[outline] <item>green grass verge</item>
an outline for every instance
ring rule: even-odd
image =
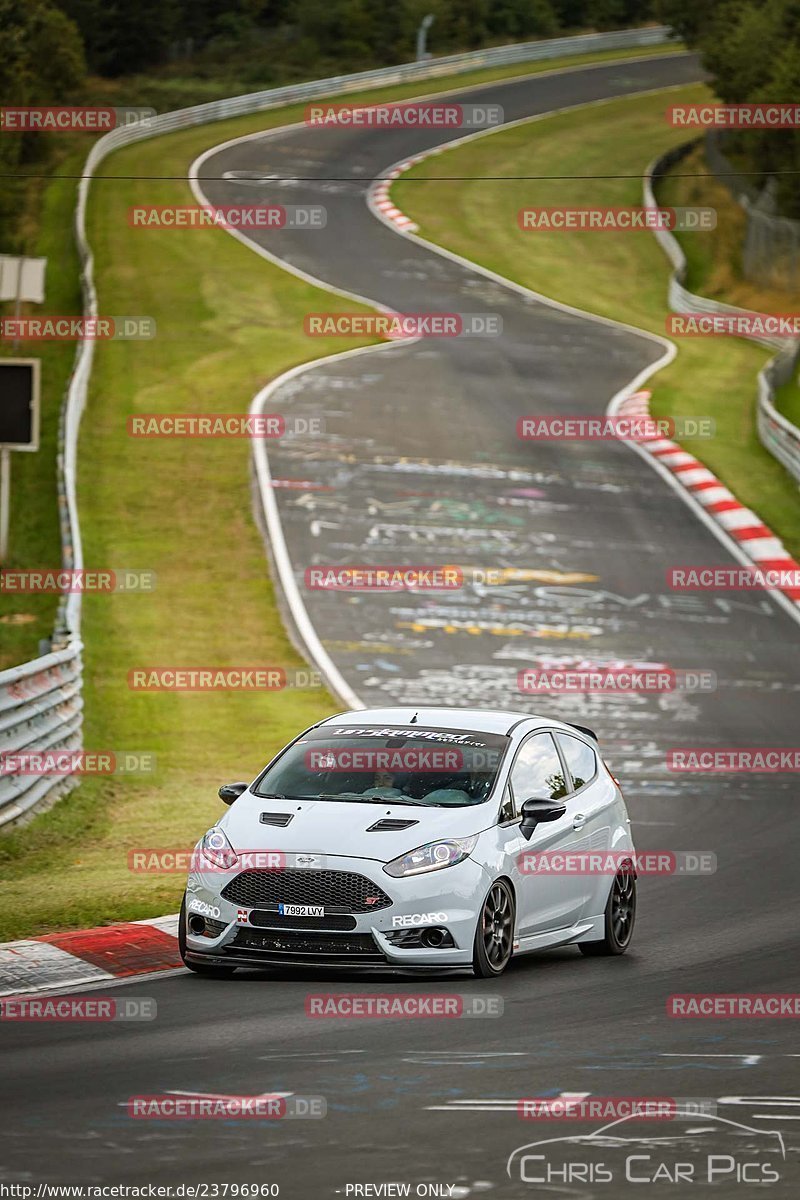
[[[81,430],[79,502],[87,565],[96,568],[148,568],[157,574],[157,589],[149,594],[84,598],[86,748],[147,751],[158,756],[153,777],[89,779],[50,812],[0,839],[0,940],[175,911],[184,886],[181,876],[133,875],[128,868],[128,851],[143,847],[189,847],[222,810],[215,791],[221,781],[250,777],[297,729],[331,712],[336,704],[324,690],[187,694],[130,692],[126,673],[136,665],[302,665],[279,620],[261,538],[252,521],[247,444],[231,441],[139,441],[127,438],[126,417],[144,411],[244,411],[258,387],[296,363],[359,344],[336,338],[310,344],[301,331],[308,309],[354,308],[267,263],[221,231],[132,231],[125,218],[130,205],[193,202],[184,177],[199,152],[228,138],[302,119],[301,105],[154,139],[121,151],[106,161],[92,190],[89,221],[101,312],[155,316],[159,335],[151,342],[98,343],[90,400]],[[52,235],[63,237],[71,216],[69,200],[54,204],[71,185],[53,180]],[[495,71],[425,82],[426,94],[499,77]],[[420,93],[419,84],[351,96],[351,100],[400,98]]]
[[[658,154],[685,139],[685,132],[668,126],[662,113],[668,104],[698,100],[709,95],[699,86],[645,97],[621,100],[525,124],[469,142],[440,156],[431,157],[403,176],[392,189],[395,203],[418,223],[422,235],[515,281],[561,301],[657,332],[664,333],[669,265],[655,239],[647,232],[521,232],[516,215],[525,205],[635,205],[641,203],[640,172]],[[660,416],[710,416],[717,423],[714,439],[685,439],[683,444],[720,476],[736,495],[780,535],[795,557],[800,553],[800,521],[796,484],[759,442],[755,427],[756,374],[770,354],[751,343],[733,338],[681,340],[676,360],[651,380],[654,412]],[[558,176],[632,176],[615,179],[522,180],[511,177],[543,175]],[[459,183],[438,177],[459,176]]]

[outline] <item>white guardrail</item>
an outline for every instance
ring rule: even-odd
[[[324,97],[452,75],[483,68],[526,63],[600,51],[656,47],[673,40],[667,25],[521,43],[266,90],[162,114],[144,123],[119,127],[95,141],[88,155],[79,185],[74,229],[81,263],[85,315],[97,316],[92,254],[86,234],[86,209],[91,178],[99,164],[113,151],[135,142],[192,127]],[[82,749],[81,594],[75,592],[62,599],[53,640],[54,652],[0,674],[0,753]],[[59,432],[58,483],[63,567],[79,570],[84,567],[76,498],[77,450],[80,421],[86,402],[95,346],[90,340],[79,343],[73,371],[63,402]],[[0,829],[13,825],[50,806],[77,782],[74,776],[25,776],[0,774]]]
[[[795,479],[800,480],[800,431],[775,408],[774,399],[776,389],[788,381],[797,367],[800,354],[800,342],[783,336],[752,339],[778,352],[757,375],[756,425],[760,440],[767,450],[786,467]],[[669,281],[668,302],[671,310],[678,313],[741,314],[747,310],[692,293],[684,285],[687,262],[679,242],[669,231],[659,229],[653,231],[674,269]],[[643,199],[645,207],[657,207],[653,184],[656,177],[664,174],[698,144],[693,141],[675,148],[659,158],[648,167],[644,180]]]
[[[81,647],[77,639],[67,647],[0,673],[0,755],[6,755],[78,750],[82,747],[82,696]],[[75,785],[75,777],[70,775],[57,776],[8,774],[0,777],[0,827],[18,823],[34,812],[47,808]]]

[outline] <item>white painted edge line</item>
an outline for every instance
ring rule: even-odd
[[[323,646],[298,587],[276,500],[265,441],[253,439],[253,457],[262,509],[280,583],[296,629],[313,664],[319,669],[329,688],[348,708],[362,709],[366,706],[347,682]],[[339,352],[296,365],[273,379],[252,398],[249,411],[255,414],[260,413],[269,397],[287,381],[319,366],[345,358],[373,352],[398,350],[421,339],[416,337],[383,342]],[[231,236],[272,264],[316,287],[389,315],[397,315],[394,310],[373,299],[338,287],[310,274],[275,255],[234,228],[221,227]],[[189,182],[195,197],[201,205],[211,204],[201,186],[199,174],[205,161],[222,150],[249,141],[280,136],[288,131],[307,127],[301,121],[271,130],[240,136],[207,149],[189,167]]]
[[[274,489],[271,485],[271,476],[266,445],[263,440],[253,440],[254,460],[263,513],[266,521],[275,562],[283,591],[297,629],[314,663],[320,671],[331,689],[353,710],[367,707],[347,682],[323,646],[298,587],[287,545]],[[374,346],[357,348],[323,357],[297,366],[268,383],[252,400],[250,412],[256,414],[263,411],[269,397],[288,380],[318,366],[375,351],[391,349],[392,343],[382,343]]]

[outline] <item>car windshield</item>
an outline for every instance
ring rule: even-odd
[[[327,726],[311,730],[286,750],[258,781],[254,794],[263,797],[458,807],[482,803],[490,795],[508,740],[506,736],[462,730],[416,727]]]

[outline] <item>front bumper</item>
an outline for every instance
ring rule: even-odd
[[[491,881],[485,869],[469,858],[455,866],[409,878],[395,879],[384,872],[379,861],[325,855],[325,871],[356,873],[375,884],[375,890],[385,893],[390,903],[374,911],[341,911],[349,906],[337,905],[320,916],[299,918],[280,914],[273,903],[244,908],[221,895],[242,871],[193,871],[187,882],[186,958],[189,962],[236,966],[283,964],[378,968],[453,968],[471,966],[476,922]],[[447,930],[453,943],[434,948],[419,946],[415,932],[433,928]],[[188,928],[192,915],[205,917],[215,936],[197,935]],[[271,880],[279,879],[282,872],[272,871]]]

